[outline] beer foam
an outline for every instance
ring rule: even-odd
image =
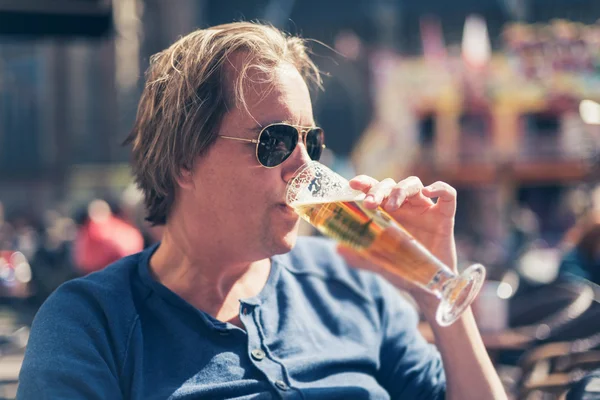
[[[329,203],[340,202],[359,202],[364,200],[367,194],[360,192],[357,193],[340,193],[340,196],[333,196],[329,198],[310,199],[294,201],[290,206],[295,208],[313,205]]]
[[[358,195],[363,193],[350,188],[348,180],[344,178],[323,165],[316,161],[311,161],[297,170],[293,179],[288,184],[286,188],[286,203],[292,206],[299,204],[309,204],[328,203],[334,201],[356,201]]]

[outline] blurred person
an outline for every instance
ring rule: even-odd
[[[407,287],[432,325],[439,350],[425,341],[417,329],[417,314],[395,288],[409,285],[394,275],[386,280],[370,271],[349,268],[344,257],[357,267],[376,270],[353,252],[321,238],[297,238],[299,218],[285,202],[286,184],[300,165],[320,156],[319,130],[315,126],[308,86],[310,79],[320,84],[320,76],[302,40],[268,26],[252,23],[232,23],[190,33],[152,59],[133,131],[127,141],[133,145],[133,172],[143,193],[149,222],[164,227],[162,241],[101,271],[62,285],[41,308],[34,321],[21,373],[17,398],[121,399],[245,398],[378,399],[506,399],[503,388],[483,345],[470,310],[451,327],[441,328],[434,322],[438,299],[414,286]],[[440,182],[425,188],[416,177],[397,182],[361,176],[352,179],[351,186],[368,194],[366,207],[384,206],[392,216],[414,228],[412,233],[445,263],[457,268],[453,235],[456,198],[454,189]]]
[[[82,275],[97,271],[122,258],[142,250],[144,242],[141,234],[137,228],[112,213],[108,203],[103,200],[94,200],[88,206],[88,217],[82,224],[77,232],[73,245],[73,257],[75,266]]]
[[[61,284],[80,275],[73,266],[72,247],[75,237],[77,231],[77,227],[73,219],[64,216],[56,210],[47,210],[44,215],[44,222],[38,233],[40,243],[31,261],[32,275],[32,280],[34,288],[34,298],[32,299],[38,306]]]
[[[510,236],[511,240],[509,245],[511,256],[515,257],[524,251],[527,247],[540,238],[540,227],[539,218],[537,214],[527,206],[523,205],[519,205],[511,214],[510,223]]]
[[[41,225],[34,223],[34,218],[26,213],[20,213],[12,220],[12,225],[14,233],[15,249],[21,252],[29,259],[35,254],[39,245],[38,229],[34,226]]]
[[[600,285],[600,212],[593,210],[582,217],[580,221],[571,229],[566,233],[561,247],[564,253],[559,268],[559,277],[574,276],[583,278]]]

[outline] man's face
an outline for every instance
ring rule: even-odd
[[[300,140],[292,155],[278,167],[265,168],[256,160],[256,144],[235,141],[219,138],[206,155],[197,160],[191,175],[192,185],[180,191],[185,212],[204,231],[214,232],[212,237],[232,245],[233,257],[252,261],[289,251],[295,244],[299,219],[292,209],[285,205],[285,193],[286,185],[292,175],[301,165],[310,160],[304,145]],[[248,139],[257,139],[261,128],[270,124],[283,122],[303,126],[314,126],[312,107],[308,87],[297,70],[291,64],[282,64],[277,68],[274,80],[271,84],[248,82],[245,87],[245,99],[249,110],[235,108],[227,112],[221,124],[219,134]]]

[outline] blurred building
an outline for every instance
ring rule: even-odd
[[[118,141],[115,125],[116,119],[116,101],[113,69],[114,55],[112,39],[80,40],[65,42],[3,39],[0,49],[0,99],[2,112],[0,116],[0,183],[3,193],[2,198],[10,209],[15,202],[25,208],[32,207],[42,209],[44,205],[57,201],[65,191],[70,167],[80,163],[109,163],[114,161],[114,143]]]
[[[597,68],[598,53],[594,35],[600,3],[594,0],[527,1],[467,0],[456,2],[441,0],[406,1],[386,0],[348,2],[341,0],[247,0],[90,0],[84,3],[95,8],[112,3],[110,24],[102,7],[96,19],[67,9],[77,1],[30,1],[38,7],[66,7],[52,23],[3,24],[0,31],[30,29],[33,36],[0,36],[0,199],[6,206],[8,215],[15,210],[44,210],[66,202],[71,206],[87,202],[92,198],[117,196],[129,183],[128,150],[120,145],[133,123],[149,57],[172,43],[177,37],[200,27],[237,20],[262,20],[332,47],[312,43],[317,64],[325,71],[325,92],[314,95],[315,118],[327,131],[327,147],[342,158],[353,154],[357,170],[379,176],[419,175],[426,182],[443,178],[460,189],[459,228],[496,244],[509,233],[512,209],[530,208],[540,217],[542,231],[559,233],[570,217],[556,215],[570,199],[565,193],[592,179],[593,156],[598,136],[596,127],[583,124],[577,108],[582,99],[598,100]],[[548,21],[560,15],[585,23],[585,41],[572,36],[581,26],[572,24],[518,25],[506,30],[509,21]],[[20,20],[0,6],[0,21]],[[546,54],[567,54],[559,63]],[[474,13],[484,17],[484,25],[476,18],[467,18]]]
[[[128,166],[129,150],[120,146],[133,122],[139,97],[141,80],[150,55],[167,46],[181,34],[188,32],[200,23],[200,1],[178,0],[177,8],[164,1],[119,0],[114,2],[115,27],[107,33],[80,31],[71,34],[61,31],[54,21],[36,20],[50,29],[33,35],[11,35],[0,38],[0,199],[5,205],[9,216],[12,212],[42,213],[46,209],[65,202],[74,205],[87,201],[94,197],[116,196],[130,181]]]
[[[484,22],[480,21],[473,38],[463,37],[463,48],[446,49],[440,31],[431,26],[423,30],[424,55],[420,57],[404,57],[394,54],[382,54],[373,67],[377,89],[375,118],[353,154],[359,170],[379,177],[418,175],[426,184],[438,180],[448,181],[458,189],[460,198],[456,230],[477,240],[480,246],[489,243],[508,249],[507,239],[516,228],[514,215],[524,209],[532,211],[540,238],[555,246],[576,215],[569,198],[572,191],[583,188],[590,192],[600,180],[596,169],[600,152],[600,128],[584,122],[580,110],[582,100],[600,101],[600,24],[583,25],[559,20],[545,25],[506,25],[503,45],[492,53]],[[470,34],[466,24],[465,36]]]

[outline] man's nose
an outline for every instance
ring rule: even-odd
[[[297,145],[293,152],[289,157],[282,165],[282,175],[284,182],[288,182],[292,179],[295,172],[302,166],[307,163],[311,161],[311,159],[308,154],[305,144],[301,140]]]

